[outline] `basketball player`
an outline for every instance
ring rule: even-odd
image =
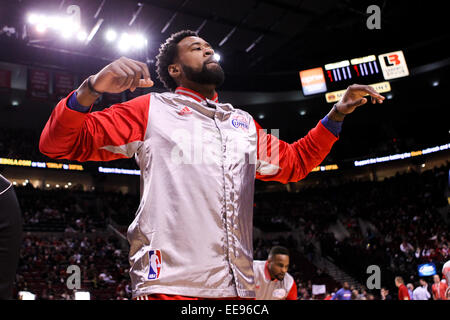
[[[253,263],[254,274],[256,286],[255,288],[256,300],[297,300],[297,287],[293,277],[287,272],[288,270],[290,259],[289,252],[287,248],[279,246],[275,246],[270,251],[267,261],[261,261],[255,260]]]
[[[447,283],[446,298],[446,300],[450,300],[450,260],[443,265],[442,271],[442,275],[444,279],[445,278]]]
[[[368,101],[365,95],[369,95],[373,103],[380,103],[385,99],[370,86],[354,85],[349,87],[343,97],[317,125],[304,138],[289,144],[262,130],[250,114],[225,102],[220,102],[216,89],[224,82],[224,72],[216,59],[211,45],[192,31],[181,31],[171,36],[161,45],[156,65],[159,79],[169,91],[164,93],[150,93],[97,112],[90,112],[92,104],[104,93],[116,93],[154,85],[145,63],[123,57],[109,64],[96,74],[88,77],[78,88],[57,104],[41,134],[40,151],[51,158],[84,161],[105,161],[136,156],[141,170],[141,201],[134,220],[128,228],[130,272],[134,298],[144,299],[255,298],[252,235],[254,180],[277,181],[284,183],[299,181],[324,160],[338,138],[344,117]],[[151,271],[150,259],[153,254],[160,256],[160,267]]]
[[[22,218],[20,208],[12,183],[5,178],[0,173],[0,300],[8,300],[13,298],[13,285],[19,260],[20,246],[22,238]]]

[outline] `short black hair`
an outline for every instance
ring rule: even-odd
[[[280,246],[275,246],[273,247],[272,247],[269,253],[269,257],[272,257],[278,254],[281,254],[289,256],[289,250],[287,248]]]
[[[177,48],[177,44],[185,38],[190,36],[194,36],[198,37],[197,32],[190,30],[183,30],[173,34],[163,43],[161,45],[159,49],[159,53],[156,57],[156,71],[159,79],[168,90],[173,91],[176,89],[177,85],[174,79],[170,75],[168,71],[168,66],[174,63],[174,60],[177,56],[178,51]]]

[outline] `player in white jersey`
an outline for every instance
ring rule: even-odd
[[[249,113],[219,100],[216,90],[224,80],[224,72],[216,59],[211,45],[192,31],[184,30],[170,36],[160,48],[156,61],[158,77],[169,91],[164,93],[152,92],[100,111],[91,112],[93,103],[104,93],[120,93],[128,89],[133,92],[137,87],[149,87],[153,85],[147,64],[124,57],[116,60],[85,80],[81,86],[59,102],[53,111],[42,133],[39,146],[41,152],[52,158],[82,161],[106,161],[134,157],[138,159],[140,170],[140,204],[127,233],[130,246],[129,260],[133,299],[251,299],[255,298],[253,270],[253,203],[255,179],[287,183],[301,180],[324,160],[337,140],[344,118],[369,100],[381,103],[385,99],[370,86],[352,85],[324,118],[304,137],[293,143],[288,143],[263,130]]]
[[[255,291],[256,295],[256,300],[297,300],[297,287],[294,279],[288,272],[289,262],[289,250],[280,246],[275,246],[270,251],[269,256],[267,261],[261,261],[255,260],[253,263],[256,287]]]
[[[444,279],[445,278],[447,282],[448,288],[446,292],[446,296],[447,300],[450,300],[450,260],[443,265],[442,271],[442,275]]]

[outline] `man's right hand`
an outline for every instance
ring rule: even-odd
[[[155,84],[151,79],[147,65],[145,63],[130,59],[125,57],[121,57],[108,65],[96,74],[91,76],[83,82],[81,86],[77,90],[77,101],[84,106],[89,106],[93,104],[99,96],[99,95],[89,89],[88,80],[94,90],[100,93],[119,93],[129,89],[132,91],[139,87],[151,87]]]
[[[130,59],[125,57],[121,57],[108,65],[95,75],[90,77],[93,88],[97,91],[103,93],[105,92],[110,93],[119,93],[129,89],[132,91],[139,87],[150,87],[154,84],[150,77],[150,74],[147,66],[145,63]]]

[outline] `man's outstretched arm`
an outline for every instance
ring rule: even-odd
[[[39,147],[42,153],[52,158],[82,161],[105,161],[123,158],[131,157],[144,138],[146,129],[148,115],[150,95],[144,95],[123,103],[116,104],[102,111],[89,113],[92,105],[103,92],[118,93],[128,89],[134,91],[136,87],[148,87],[153,85],[146,64],[125,58],[120,58],[104,68],[98,73],[86,79],[79,88],[60,101],[53,111],[41,135]]]
[[[358,85],[356,84],[349,87],[340,101],[336,103],[326,117],[319,122],[316,127],[310,130],[306,136],[291,144],[281,140],[274,136],[265,132],[255,121],[256,128],[258,133],[258,161],[256,178],[265,181],[278,181],[283,183],[296,182],[302,179],[317,166],[322,162],[329,153],[334,143],[337,141],[341,126],[345,116],[351,113],[358,107],[365,104],[369,100],[363,96],[369,95],[373,103],[382,103],[385,98],[376,92],[372,87],[365,85]]]

